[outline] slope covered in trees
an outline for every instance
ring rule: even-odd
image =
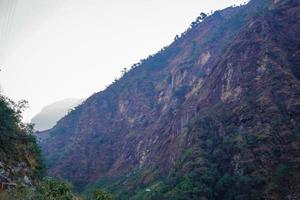
[[[45,177],[45,171],[46,172],[40,149],[32,132],[32,124],[25,124],[21,122],[21,114],[26,106],[26,101],[22,101],[17,104],[8,98],[1,95],[0,98],[0,199],[3,200],[84,200],[75,195],[72,189],[72,185],[68,183],[55,178]],[[86,199],[91,200],[111,200],[112,196],[108,193],[100,190],[96,190]]]
[[[22,101],[18,103],[15,103],[9,99],[1,95],[0,98],[0,183],[4,189],[10,185],[14,185],[21,182],[25,184],[30,185],[34,184],[39,178],[43,177],[45,173],[45,168],[41,156],[41,152],[39,148],[36,143],[35,138],[32,134],[32,126],[21,123],[21,115],[22,111],[26,105],[26,101]]]
[[[252,0],[246,5],[218,11],[197,23],[169,46],[137,64],[119,80],[112,84],[104,91],[95,94],[57,123],[56,127],[46,132],[51,136],[41,144],[45,154],[50,175],[66,178],[73,183],[78,190],[83,190],[87,193],[94,188],[101,188],[112,192],[119,199],[263,199],[297,199],[300,195],[300,161],[300,122],[300,93],[299,74],[300,58],[299,21],[300,5],[298,0]]]

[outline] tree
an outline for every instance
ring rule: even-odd
[[[207,13],[206,15],[203,11],[202,13],[201,11],[200,16],[197,17],[196,22],[197,24],[202,21],[207,17]]]
[[[124,76],[128,71],[126,67],[122,69],[124,70],[121,71],[122,76]]]
[[[101,190],[96,190],[98,191],[95,191],[93,196],[92,199],[89,200],[112,200],[114,199],[112,195],[109,193],[105,191]]]
[[[201,20],[204,20],[207,16],[208,15],[203,12],[200,13]]]
[[[59,180],[57,179],[49,178],[45,178],[37,188],[38,194],[41,197],[46,200],[58,200],[56,199],[63,200],[73,200],[76,198],[75,197],[72,192],[72,188],[70,184]]]
[[[0,193],[0,199],[3,200],[79,200],[82,198],[77,197],[73,194],[71,185],[58,179],[48,178],[44,178],[41,182],[40,181],[36,187],[34,187],[30,186],[30,187],[22,185],[17,185],[16,187],[6,191]]]

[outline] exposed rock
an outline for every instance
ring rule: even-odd
[[[300,43],[299,36],[300,28],[299,21],[300,6],[298,1],[279,1],[275,6],[271,0],[252,0],[247,5],[231,8],[216,12],[188,31],[184,35],[162,51],[147,59],[105,90],[92,96],[84,103],[58,122],[56,126],[46,133],[52,135],[42,144],[47,160],[50,175],[63,177],[71,181],[80,189],[90,183],[110,177],[120,177],[109,186],[101,185],[119,194],[119,190],[134,196],[139,188],[147,188],[158,187],[166,199],[178,198],[181,194],[198,199],[208,199],[214,195],[219,195],[213,199],[254,199],[253,194],[259,199],[286,199],[290,195],[299,196],[299,154],[300,110],[299,57],[293,56],[299,49]],[[182,192],[174,196],[176,192]],[[277,189],[271,190],[273,186]]]

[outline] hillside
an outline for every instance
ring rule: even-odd
[[[38,131],[43,131],[51,128],[55,125],[57,121],[66,115],[70,110],[79,105],[82,101],[83,100],[70,98],[59,101],[53,103],[44,107],[41,111],[41,112],[37,114],[32,118],[31,123],[35,124],[34,128]]]
[[[45,177],[46,171],[40,148],[38,146],[35,138],[33,134],[33,126],[30,124],[25,124],[21,121],[22,117],[22,113],[27,106],[27,101],[21,101],[16,103],[1,94],[0,95],[0,199],[3,200],[79,200],[83,199],[74,194],[72,190],[72,186],[68,183],[58,179],[49,177]],[[88,199],[92,200],[97,199],[97,195]],[[100,191],[96,194],[107,194]]]
[[[51,136],[41,144],[46,156],[49,175],[66,178],[74,183],[78,190],[100,187],[113,192],[118,199],[298,199],[300,194],[300,134],[300,95],[299,72],[300,58],[300,39],[298,34],[300,30],[300,5],[298,0],[252,0],[247,5],[228,8],[196,22],[180,37],[167,47],[137,64],[120,79],[101,92],[95,94],[58,122],[56,126],[45,133]]]
[[[0,95],[0,194],[2,190],[14,187],[19,184],[24,185],[30,186],[35,185],[40,178],[44,176],[45,170],[42,160],[40,150],[33,135],[31,135],[32,131],[30,126],[26,125],[21,122],[21,115],[20,115],[24,105],[24,101],[17,104],[13,102],[4,96]]]

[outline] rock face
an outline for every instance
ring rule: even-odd
[[[171,45],[136,65],[120,79],[105,90],[94,95],[57,123],[55,127],[47,132],[51,137],[42,144],[46,157],[50,175],[66,178],[81,189],[88,184],[95,183],[94,187],[103,187],[113,192],[120,199],[282,199],[299,197],[300,135],[300,82],[300,38],[299,1],[293,0],[270,1],[266,0],[252,0],[247,5],[229,8],[216,12],[201,22],[196,23]]]
[[[41,161],[41,154],[34,137],[30,133],[30,128],[23,124],[20,120],[20,107],[8,99],[0,95],[0,192],[5,189],[18,185],[24,185],[31,186],[35,184],[44,174],[45,168]]]
[[[82,101],[83,100],[70,98],[69,99],[65,99],[54,103],[49,105],[42,109],[43,110],[32,118],[31,123],[35,123],[35,129],[38,131],[43,131],[51,128],[55,125],[57,121],[66,115],[70,110],[79,105]]]

